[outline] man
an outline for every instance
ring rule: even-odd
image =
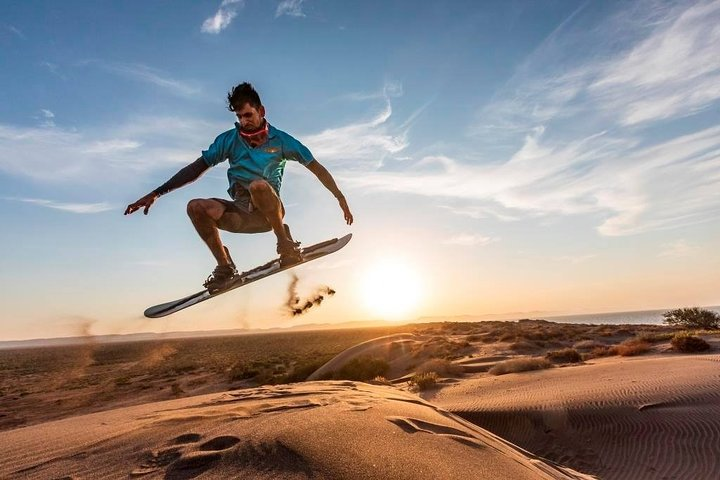
[[[219,229],[236,233],[255,233],[273,231],[277,238],[277,251],[282,265],[290,265],[302,260],[298,244],[292,238],[288,226],[283,223],[284,209],[279,194],[286,160],[295,160],[307,167],[337,199],[348,225],[352,224],[353,218],[346,200],[329,172],[316,160],[305,146],[288,134],[270,125],[265,118],[266,113],[259,96],[250,83],[243,83],[234,87],[228,95],[228,107],[238,118],[235,128],[220,134],[200,158],[183,168],[165,183],[127,207],[124,214],[129,215],[143,207],[145,216],[158,197],[196,180],[208,169],[225,160],[229,162],[228,174],[230,200],[216,198],[191,200],[187,207],[187,212],[199,235],[209,248],[217,262],[217,266],[203,285],[211,292],[219,291],[230,285],[237,271],[228,251],[220,239]]]

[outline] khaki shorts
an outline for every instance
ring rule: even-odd
[[[237,233],[259,233],[271,231],[272,227],[265,216],[252,202],[250,194],[247,190],[238,186],[235,190],[234,200],[230,200],[218,198],[212,198],[212,200],[222,203],[226,210],[218,222],[218,227],[222,230]],[[282,215],[284,216],[285,210],[281,202]]]

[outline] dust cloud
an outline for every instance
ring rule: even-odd
[[[292,316],[302,315],[312,308],[320,305],[324,299],[335,294],[335,290],[328,286],[324,286],[319,288],[306,299],[301,299],[297,293],[297,286],[299,282],[299,278],[293,273],[290,284],[288,286],[288,298],[285,305],[287,309]]]

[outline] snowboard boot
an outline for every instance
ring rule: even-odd
[[[300,242],[295,242],[292,238],[288,224],[283,225],[286,234],[287,240],[278,241],[277,246],[277,251],[280,255],[280,266],[286,266],[298,263],[303,260],[300,248],[299,249]]]
[[[204,283],[204,286],[211,294],[222,290],[230,286],[233,282],[237,274],[237,271],[235,265],[230,256],[227,247],[224,247],[227,256],[230,263],[229,265],[218,265]]]

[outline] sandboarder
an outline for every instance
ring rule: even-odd
[[[265,118],[266,112],[258,94],[250,83],[241,83],[228,92],[228,108],[238,119],[234,128],[219,135],[198,159],[183,168],[165,183],[127,207],[124,214],[128,215],[144,207],[145,216],[158,197],[194,181],[208,169],[225,160],[229,161],[228,175],[230,200],[216,198],[191,200],[187,206],[187,212],[199,235],[209,248],[217,262],[217,267],[203,284],[211,293],[222,290],[231,284],[237,272],[228,250],[220,240],[219,229],[236,233],[256,233],[273,231],[277,238],[277,251],[283,266],[302,261],[298,242],[293,241],[289,228],[283,221],[285,211],[279,196],[286,159],[297,161],[309,169],[337,199],[348,225],[352,224],[353,217],[346,200],[330,173],[314,158],[308,148],[291,136],[269,124]]]

